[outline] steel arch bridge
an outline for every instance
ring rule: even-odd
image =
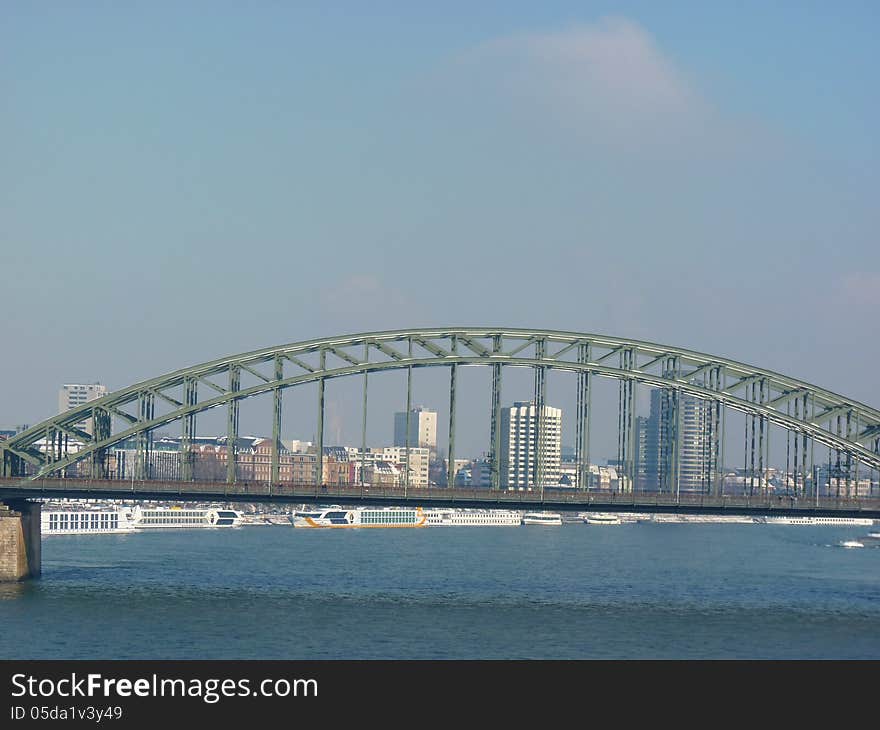
[[[504,367],[530,367],[535,373],[535,404],[540,415],[545,401],[547,371],[556,370],[577,373],[576,487],[589,489],[588,475],[593,378],[611,378],[619,380],[618,461],[633,485],[637,467],[634,459],[636,430],[634,385],[639,384],[662,389],[667,415],[668,451],[660,488],[674,489],[680,475],[679,445],[682,396],[693,396],[708,403],[705,492],[717,495],[723,491],[724,412],[727,408],[746,414],[746,471],[756,480],[769,456],[769,425],[784,428],[794,440],[795,489],[806,491],[813,472],[813,442],[833,450],[848,487],[853,469],[880,470],[880,410],[803,381],[736,361],[671,346],[611,336],[551,330],[463,327],[407,329],[339,336],[294,343],[221,358],[141,382],[52,417],[0,443],[2,477],[35,480],[63,474],[74,464],[84,465],[91,479],[107,478],[109,448],[132,439],[136,444],[136,479],[147,479],[153,431],[176,421],[182,422],[181,477],[192,481],[192,449],[198,414],[219,407],[227,410],[227,444],[233,444],[227,462],[227,483],[235,483],[239,402],[266,393],[273,395],[271,481],[278,482],[282,400],[285,389],[308,383],[318,384],[316,483],[322,480],[324,389],[328,379],[357,375],[363,376],[363,432],[365,445],[368,375],[386,370],[407,371],[407,414],[411,409],[413,368],[449,367],[449,403],[448,484],[454,485],[456,371],[463,366],[486,366],[492,369],[489,449],[493,488],[502,486],[499,470],[502,376]],[[536,466],[535,482],[541,483],[542,474]]]

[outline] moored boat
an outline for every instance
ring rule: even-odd
[[[127,533],[132,532],[135,528],[127,511],[121,508],[83,508],[53,507],[46,505],[41,511],[41,532],[43,536],[54,535],[77,535]]]
[[[170,507],[158,506],[142,506],[138,505],[130,510],[130,519],[135,529],[201,528],[239,527],[242,522],[242,514],[234,509],[218,507],[203,508],[174,506]]]
[[[527,512],[523,514],[521,523],[524,525],[537,525],[560,526],[563,524],[561,515],[560,513],[541,511]]]
[[[298,511],[293,514],[293,526],[299,528],[415,528],[427,526],[426,516],[421,508],[393,508],[360,507],[349,509],[334,505],[328,508]]]
[[[583,517],[583,521],[587,524],[594,525],[619,525],[623,522],[618,515],[609,513],[588,513]]]
[[[867,518],[835,517],[819,516],[796,516],[768,516],[762,521],[766,524],[807,525],[850,526],[873,526],[874,520]]]
[[[519,512],[510,510],[489,510],[467,509],[437,508],[425,510],[428,526],[517,526],[521,524],[521,517]]]

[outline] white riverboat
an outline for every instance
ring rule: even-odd
[[[586,524],[595,525],[618,525],[622,524],[622,520],[618,515],[610,513],[588,513],[583,516],[583,520]]]
[[[840,546],[846,548],[863,548],[864,544],[856,540],[846,540],[839,543]]]
[[[447,508],[426,509],[427,526],[519,526],[521,522],[521,515],[518,511],[503,510],[455,509]]]
[[[130,519],[135,529],[206,528],[215,528],[238,527],[242,524],[242,514],[234,509],[222,507],[211,507],[205,508],[174,506],[170,507],[160,506],[142,506],[138,505],[130,509]]]
[[[534,525],[561,526],[563,523],[562,518],[560,513],[541,511],[527,512],[522,515],[521,525]]]
[[[754,517],[739,515],[713,515],[671,514],[654,514],[646,522],[661,524],[755,524],[758,520]]]
[[[74,535],[128,533],[135,530],[127,510],[120,508],[76,508],[44,506],[41,511],[41,534],[45,536],[50,535]]]
[[[875,523],[872,519],[864,518],[833,517],[811,516],[769,516],[764,518],[763,523],[768,524],[805,525],[847,526],[871,526]]]
[[[349,509],[335,505],[330,507],[298,511],[293,514],[293,526],[298,528],[418,528],[427,526],[427,516],[421,508],[369,507],[361,507]]]

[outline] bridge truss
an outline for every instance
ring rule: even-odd
[[[823,445],[836,455],[835,467],[848,493],[851,480],[859,481],[859,468],[880,472],[880,410],[787,376],[719,357],[664,345],[601,335],[545,330],[486,328],[429,328],[357,334],[300,342],[227,357],[186,368],[128,387],[43,421],[0,444],[0,477],[39,479],[67,474],[71,466],[85,462],[90,479],[107,478],[110,448],[124,442],[136,442],[135,479],[147,479],[154,431],[178,420],[182,425],[181,478],[192,481],[192,452],[198,414],[220,407],[227,411],[227,484],[236,482],[239,405],[243,399],[272,394],[271,480],[278,482],[283,394],[286,389],[309,383],[317,383],[317,432],[315,482],[320,483],[323,467],[325,381],[336,377],[361,376],[363,380],[362,442],[365,449],[369,375],[383,371],[404,370],[407,376],[407,415],[411,408],[413,368],[449,368],[448,484],[454,485],[457,380],[459,367],[477,365],[491,368],[489,456],[493,488],[500,488],[501,416],[503,373],[508,366],[534,369],[536,409],[540,419],[545,404],[547,371],[556,370],[576,373],[576,488],[588,489],[593,382],[598,377],[618,380],[618,454],[620,467],[632,486],[637,474],[635,384],[663,389],[666,440],[659,488],[676,491],[680,476],[681,399],[689,395],[708,403],[705,485],[707,493],[720,494],[723,488],[725,409],[745,414],[745,475],[757,484],[769,461],[770,423],[787,430],[795,484],[806,493],[814,472],[813,443]]]

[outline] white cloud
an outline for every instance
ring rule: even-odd
[[[526,33],[486,42],[459,58],[471,78],[482,80],[483,85],[503,89],[506,95],[528,106],[534,113],[590,135],[600,134],[603,142],[647,143],[662,142],[699,135],[714,115],[711,109],[690,84],[686,76],[658,46],[649,33],[632,21],[621,18],[606,18],[595,23],[547,33]]]
[[[406,293],[399,287],[386,284],[380,276],[372,273],[358,273],[342,277],[331,286],[321,288],[319,296],[320,309],[322,316],[329,324],[344,323],[350,330],[352,326],[370,329],[380,329],[385,327],[396,326],[395,322],[408,322],[413,314],[418,308]]]
[[[857,305],[874,309],[880,307],[880,273],[867,271],[857,271],[840,276],[836,282],[837,300],[846,306]]]

